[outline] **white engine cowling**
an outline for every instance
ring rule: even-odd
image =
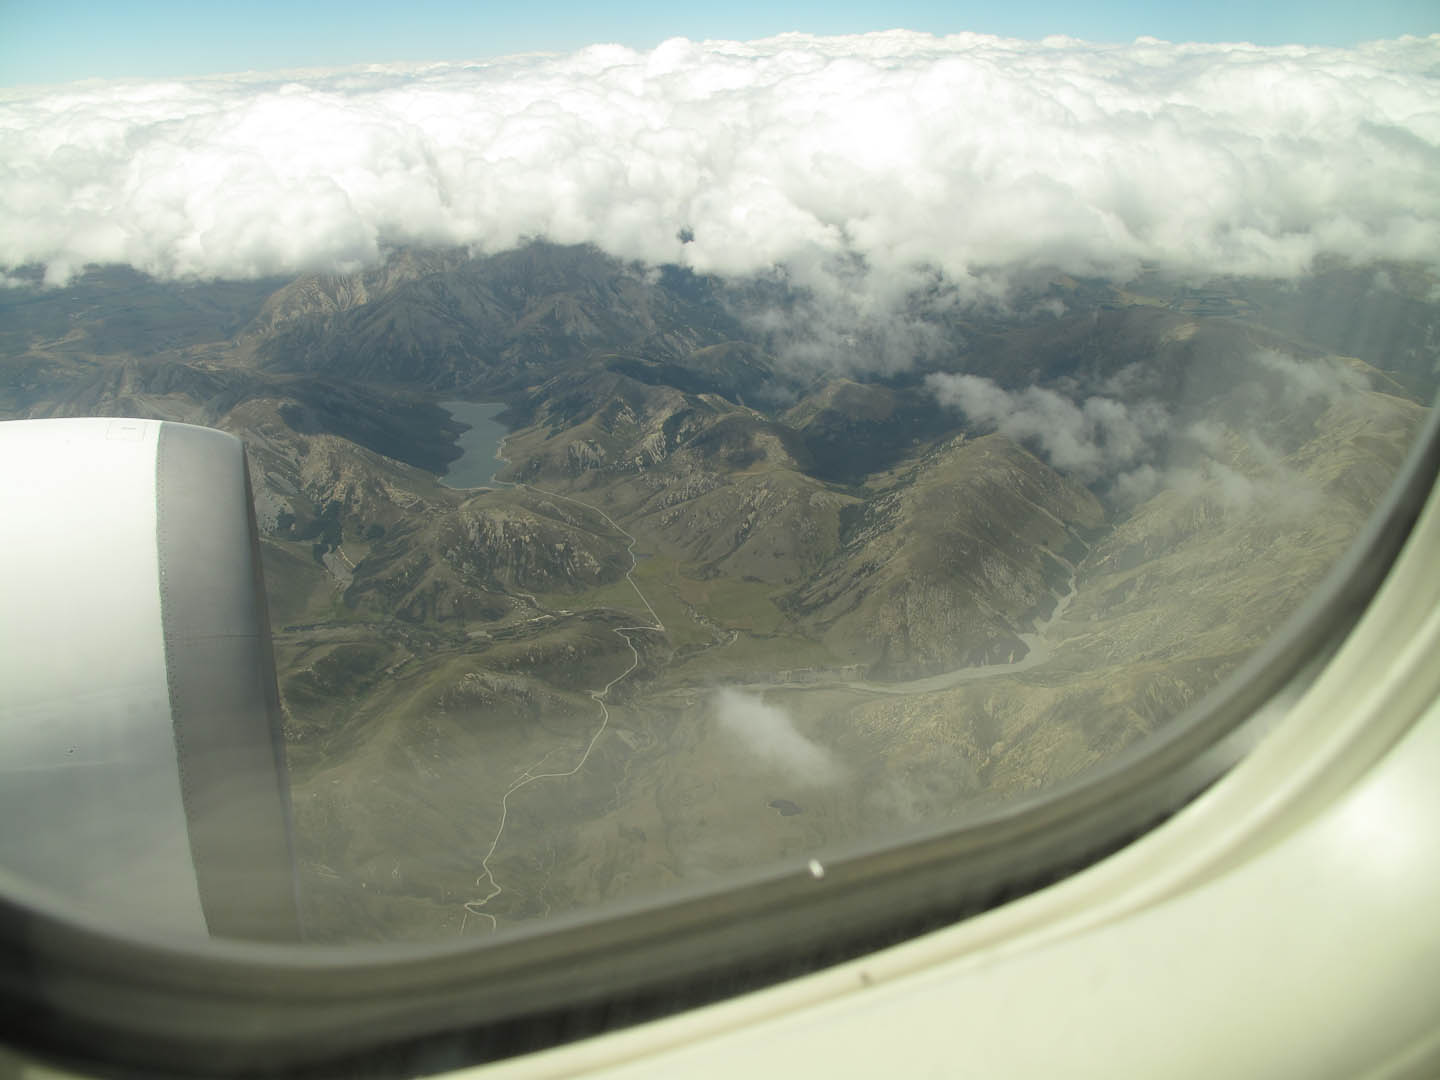
[[[298,925],[280,713],[244,449],[238,439],[215,430],[170,422],[103,418],[0,422],[0,881],[10,892],[63,903],[109,924],[191,935],[293,941]]]

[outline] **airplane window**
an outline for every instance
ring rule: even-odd
[[[1226,45],[1119,33],[754,33],[609,44],[523,40],[488,60],[329,54],[214,66],[69,70],[51,79],[0,55],[0,407],[1,539],[11,605],[0,668],[0,794],[6,923],[87,935],[113,988],[165,942],[164,994],[218,969],[252,998],[269,971],[272,1014],[346,992],[377,1042],[428,1032],[461,1011],[538,1015],[613,982],[635,987],[636,1015],[684,1004],[683,981],[736,955],[759,982],[979,910],[1103,855],[1178,807],[1245,751],[1257,711],[1342,634],[1434,478],[1424,432],[1440,380],[1439,35],[1385,25]],[[245,1067],[334,1051],[299,1018]],[[228,1026],[219,1014],[177,1022],[197,1061]],[[403,991],[435,1008],[420,1021],[374,1003]]]

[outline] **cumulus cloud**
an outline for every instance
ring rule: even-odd
[[[752,43],[669,41],[646,53],[615,46],[476,64],[408,65],[164,82],[83,83],[57,89],[0,91],[0,269],[42,263],[56,282],[88,262],[123,262],[162,277],[248,276],[316,269],[348,271],[377,260],[387,245],[417,241],[499,251],[530,237],[595,244],[619,256],[737,276],[783,270],[795,285],[823,292],[851,274],[851,293],[883,308],[939,275],[961,299],[1004,293],[1009,275],[1038,267],[1124,276],[1145,263],[1186,272],[1296,276],[1320,253],[1435,261],[1440,250],[1440,36],[1373,44],[1351,50],[1158,43],[1100,46],[1057,37],[1036,44],[968,34],[942,38],[899,31],[850,37],[787,35]]]
[[[732,689],[723,689],[714,696],[712,706],[721,728],[741,743],[747,751],[766,765],[781,770],[790,781],[805,785],[817,785],[831,783],[844,778],[845,770],[827,749],[813,742],[797,731],[788,712],[782,708],[766,703],[761,697]]]
[[[1284,453],[1266,440],[1268,421],[1304,407],[1326,408],[1371,388],[1365,373],[1338,358],[1312,357],[1301,359],[1272,348],[1258,348],[1247,356],[1224,403],[1224,420],[1172,406],[1130,391],[1140,379],[1140,365],[1131,365],[1105,381],[1107,389],[1128,399],[1105,396],[1066,396],[1064,379],[1054,388],[1035,385],[1013,392],[982,376],[935,373],[925,379],[939,402],[962,413],[971,424],[998,431],[1026,444],[1057,469],[1099,490],[1115,504],[1131,506],[1167,489],[1189,494],[1209,493],[1229,508],[1244,510],[1263,504],[1289,512],[1312,507],[1319,496],[1284,462]]]
[[[1278,378],[1283,387],[1283,395],[1291,400],[1317,400],[1329,405],[1353,393],[1369,389],[1369,380],[1363,373],[1336,359],[1319,359],[1303,362],[1274,349],[1259,349],[1253,359],[1260,369]]]
[[[1167,408],[1150,399],[1127,404],[1105,396],[1091,396],[1076,402],[1051,389],[1033,385],[1017,392],[1007,391],[988,378],[971,375],[931,374],[925,381],[942,404],[959,410],[973,423],[988,425],[1014,439],[1034,444],[1051,465],[1088,483],[1110,476],[1153,455],[1156,446],[1169,432],[1173,420]]]
[[[1323,491],[1249,433],[1236,433],[1235,437],[1259,452],[1260,461],[1251,460],[1243,470],[1207,454],[1191,455],[1188,464],[1145,465],[1117,476],[1110,490],[1110,499],[1122,506],[1135,505],[1163,491],[1173,491],[1187,497],[1206,497],[1230,512],[1261,512],[1273,518],[1310,518],[1322,509],[1325,499]]]

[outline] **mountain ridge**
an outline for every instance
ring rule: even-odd
[[[1037,296],[1051,313],[953,312],[938,318],[948,346],[890,373],[794,364],[748,314],[784,310],[787,297],[768,287],[627,264],[593,250],[540,245],[495,257],[413,249],[364,274],[185,293],[101,271],[78,282],[74,321],[56,296],[7,301],[14,318],[0,336],[5,415],[131,414],[222,426],[247,442],[284,709],[307,918],[324,941],[477,933],[465,906],[499,822],[500,794],[539,771],[557,777],[516,788],[490,868],[506,886],[483,910],[508,925],[945,820],[1076,775],[1174,718],[1245,658],[1304,597],[1361,526],[1427,411],[1413,398],[1430,309],[1406,307],[1403,366],[1389,373],[1324,345],[1334,320],[1303,336],[1260,319],[1288,302],[1259,287],[1052,281]],[[460,427],[439,404],[456,396],[505,402],[507,464],[489,487],[460,492],[439,483]],[[1067,471],[1050,436],[1078,415],[1092,472]],[[941,400],[929,376],[978,379],[988,413]],[[1119,418],[1142,409],[1164,421],[1122,448]],[[141,311],[106,325],[108,298],[140,297]]]

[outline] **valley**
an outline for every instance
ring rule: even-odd
[[[1078,775],[1183,714],[1294,612],[1364,524],[1427,412],[1440,324],[1424,280],[1386,310],[1403,310],[1405,343],[1389,353],[1300,317],[1315,305],[1237,280],[1195,288],[1144,279],[1119,287],[1055,276],[1045,287],[1059,315],[993,311],[933,316],[950,346],[898,372],[864,371],[789,360],[754,315],[784,300],[761,286],[634,267],[590,249],[537,244],[489,258],[414,249],[353,277],[313,277],[169,301],[163,290],[97,270],[72,288],[92,298],[58,335],[61,301],[42,291],[5,298],[5,416],[140,415],[220,426],[248,445],[286,729],[297,855],[308,933],[314,941],[418,940],[503,933],[533,920],[649,898],[917,830],[932,830]],[[503,460],[469,473],[466,434],[492,447],[503,408]],[[132,320],[93,319],[112,293],[144,300]],[[163,340],[148,326],[172,302],[174,332]],[[1338,270],[1315,286],[1329,296],[1344,277]]]

